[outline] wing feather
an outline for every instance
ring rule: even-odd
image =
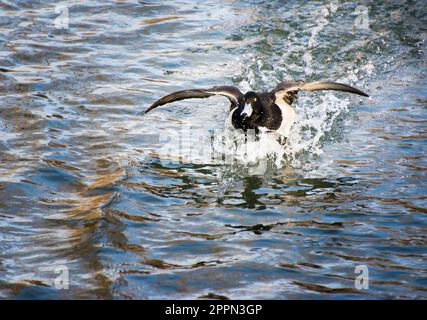
[[[146,109],[144,113],[147,113],[157,107],[170,103],[186,99],[199,98],[206,98],[215,95],[219,95],[227,97],[233,104],[239,105],[243,97],[243,95],[238,88],[231,86],[216,86],[211,88],[205,89],[194,89],[178,91],[165,96],[153,103],[150,107]]]
[[[280,84],[274,89],[272,93],[276,96],[276,99],[282,99],[291,104],[296,97],[299,90],[313,91],[324,90],[331,90],[342,91],[360,95],[362,96],[369,97],[367,94],[360,90],[351,86],[339,83],[325,81],[313,82],[303,82],[289,81],[285,81]]]

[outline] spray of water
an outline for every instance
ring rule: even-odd
[[[262,174],[265,166],[271,164],[279,168],[286,166],[310,170],[313,159],[322,156],[324,144],[334,139],[333,129],[337,122],[350,108],[350,99],[341,94],[339,99],[337,93],[323,92],[321,93],[302,93],[294,106],[297,114],[296,120],[284,145],[278,142],[276,134],[262,132],[256,136],[251,133],[245,134],[241,131],[232,129],[230,117],[222,124],[218,109],[226,110],[227,105],[219,106],[220,100],[205,103],[203,108],[192,107],[192,118],[197,120],[192,123],[187,114],[172,126],[164,125],[160,132],[160,140],[157,145],[144,148],[164,161],[178,161],[195,164],[225,164],[234,167],[258,168],[253,171]],[[251,90],[262,91],[270,89],[281,81],[291,79],[289,68],[293,66],[297,68],[302,66],[294,65],[292,55],[298,54],[303,64],[303,73],[307,76],[313,74],[318,62],[314,61],[311,52],[317,45],[317,38],[329,23],[337,9],[336,1],[318,11],[313,17],[315,23],[310,29],[305,45],[291,31],[286,49],[276,56],[263,56],[263,52],[250,49],[234,60],[232,73],[237,74],[234,79],[240,89],[244,92]],[[360,70],[346,69],[342,78],[333,80],[345,83],[354,83],[360,79]]]
[[[329,139],[333,139],[332,130],[337,120],[343,113],[347,111],[350,104],[348,99],[339,99],[331,93],[320,97],[303,97],[296,106],[297,114],[297,118],[285,143],[280,143],[281,137],[274,133],[268,132],[261,132],[257,135],[251,132],[244,133],[240,131],[231,129],[227,129],[221,134],[216,136],[214,140],[214,148],[216,151],[220,150],[224,155],[222,159],[232,159],[229,163],[237,162],[242,164],[253,165],[265,160],[266,159],[271,163],[278,167],[290,165],[293,167],[304,168],[310,163],[310,159],[322,155],[323,151],[323,144]],[[229,118],[225,124],[225,128],[231,128]]]

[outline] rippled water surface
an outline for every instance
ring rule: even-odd
[[[83,298],[154,299],[184,298],[341,299],[427,298],[427,104],[426,55],[427,16],[424,1],[403,1],[365,2],[362,8],[358,2],[302,1],[171,1],[167,3],[147,1],[65,1],[55,4],[45,1],[0,1],[0,298]],[[340,93],[301,93],[296,108],[298,116],[287,145],[281,149],[267,141],[248,142],[248,154],[233,154],[231,161],[213,159],[210,148],[231,146],[220,142],[228,136],[216,133],[226,127],[228,103],[224,97],[187,101],[160,108],[144,116],[136,115],[158,98],[174,90],[225,84],[238,86],[243,90],[268,90],[284,79],[342,81],[370,93],[371,99]],[[369,289],[355,289],[356,266],[369,268]],[[61,289],[55,279],[64,274],[68,269],[69,289]],[[195,146],[208,151],[194,152]]]

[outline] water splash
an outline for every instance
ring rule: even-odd
[[[289,162],[296,167],[303,167],[309,162],[308,160],[322,155],[324,143],[328,141],[328,139],[333,140],[335,136],[331,135],[337,120],[347,112],[350,105],[349,99],[341,99],[330,93],[315,97],[301,97],[299,102],[296,106],[297,115],[296,122],[292,128],[288,138],[288,142],[285,147],[285,153]]]

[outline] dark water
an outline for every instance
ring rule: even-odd
[[[340,299],[427,298],[427,155],[427,105],[426,52],[427,18],[424,1],[406,1],[363,2],[361,9],[356,2],[302,1],[219,1],[193,2],[109,1],[65,2],[69,18],[68,27],[53,3],[41,1],[2,1],[0,5],[0,298],[89,298],[146,299],[223,297],[232,298],[327,298]],[[181,127],[189,126],[206,138],[226,124],[228,104],[223,98],[181,102],[143,117],[136,115],[159,97],[174,90],[232,83],[243,89],[265,90],[273,87],[282,79],[304,80],[333,80],[352,84],[371,94],[371,100],[339,93],[301,94],[296,106],[298,117],[281,163],[268,160],[261,168],[244,157],[235,156],[232,164],[212,160],[209,156],[189,157]],[[369,272],[369,289],[356,289],[357,266],[366,266]],[[63,275],[68,269],[69,287],[62,290],[54,280]],[[211,146],[205,138],[197,138],[190,146]],[[266,145],[257,145],[248,156],[256,155]]]

